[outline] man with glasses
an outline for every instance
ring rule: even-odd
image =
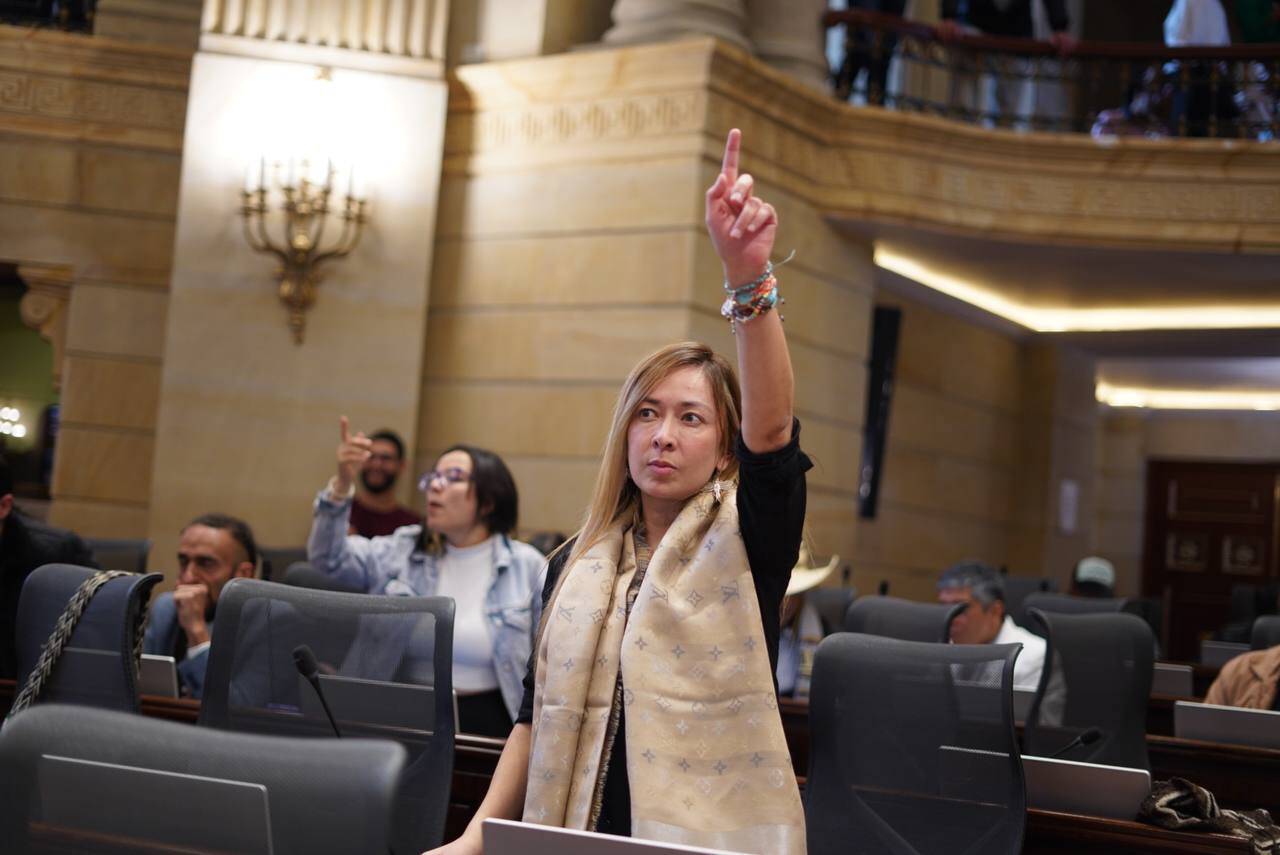
[[[402,526],[419,525],[424,521],[421,516],[398,502],[394,488],[405,467],[403,442],[395,432],[385,429],[374,432],[367,439],[368,455],[360,471],[359,480],[353,500],[348,533],[368,537],[389,535]]]

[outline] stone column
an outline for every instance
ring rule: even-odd
[[[263,545],[294,546],[304,543],[310,523],[310,500],[332,474],[339,416],[346,414],[355,430],[392,428],[413,448],[415,435],[447,100],[442,64],[447,5],[443,0],[335,0],[328,2],[208,0],[191,79],[157,419],[149,524],[157,555],[172,554],[180,527],[198,513],[220,509],[248,520]],[[242,233],[241,202],[247,171],[256,182],[262,158],[271,188],[269,234],[279,240],[282,166],[305,157],[314,165],[330,157],[342,172],[353,168],[355,192],[369,200],[369,219],[357,249],[320,267],[316,299],[306,316],[306,341],[296,344],[277,291],[274,258],[254,251]],[[340,224],[329,222],[321,247],[335,241]],[[399,499],[409,501],[413,479],[404,478]],[[349,181],[340,178],[335,189],[345,196]]]
[[[828,87],[829,69],[824,50],[825,32],[821,20],[828,3],[823,0],[747,0],[748,32],[756,54],[774,68],[785,72],[813,87],[824,90]]]
[[[699,35],[712,36],[747,50],[752,49],[746,35],[747,24],[743,0],[616,0],[613,10],[614,26],[604,35],[605,44],[617,45],[670,40]]]

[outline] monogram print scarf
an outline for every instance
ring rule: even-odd
[[[735,493],[728,489],[721,500],[706,491],[689,500],[650,557],[628,611],[628,592],[638,573],[636,541],[630,524],[620,524],[569,566],[548,611],[537,654],[533,732],[524,821],[577,829],[592,828],[597,817],[612,723],[617,724],[616,696],[625,708],[627,768],[631,792],[632,832],[638,838],[755,853],[804,853],[805,833],[803,810],[780,719],[753,581],[738,523]]]

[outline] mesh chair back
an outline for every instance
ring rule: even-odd
[[[145,573],[148,556],[153,542],[148,539],[85,539],[86,543],[98,565],[104,570],[121,570],[134,573]]]
[[[1080,733],[1094,726],[1103,734],[1094,744],[1073,748],[1063,759],[1149,770],[1146,737],[1146,718],[1154,664],[1154,638],[1148,625],[1138,617],[1126,613],[1058,614],[1034,609],[1029,613],[1033,624],[1038,622],[1048,641],[1039,694],[1027,719],[1024,738],[1026,754],[1048,757],[1063,748]],[[1040,702],[1053,669],[1058,668],[1064,683],[1065,699],[1059,725],[1048,725],[1041,714]]]
[[[1269,615],[1259,617],[1253,622],[1251,634],[1251,648],[1256,651],[1280,645],[1280,616]]]
[[[135,649],[136,635],[144,620],[151,591],[162,578],[161,574],[142,574],[114,578],[100,587],[81,615],[38,700],[86,705],[131,712],[139,711]],[[79,587],[98,572],[92,569],[66,564],[48,564],[37,569],[25,579],[19,601],[16,634],[18,687],[24,686],[60,618]]]
[[[857,597],[857,589],[849,587],[839,588],[815,588],[806,593],[807,600],[812,603],[822,622],[824,636],[841,630],[844,618],[848,611],[850,605]]]
[[[306,562],[308,558],[305,545],[297,547],[258,547],[261,564],[261,578],[270,581],[281,581],[288,568],[294,563]]]
[[[1041,625],[1029,617],[1029,612],[1034,609],[1057,614],[1079,614],[1112,613],[1126,610],[1128,601],[1122,598],[1095,598],[1045,592],[1038,592],[1027,595],[1023,601],[1020,612],[1013,612],[1015,623],[1036,634],[1041,634]]]
[[[846,632],[854,632],[903,640],[936,643],[949,641],[951,621],[966,608],[964,604],[952,605],[916,602],[888,596],[858,598],[851,605],[845,617],[843,628]]]
[[[6,852],[72,851],[76,848],[39,849],[39,831],[28,828],[32,822],[50,822],[76,833],[127,835],[136,847],[93,847],[91,851],[224,851],[232,847],[210,845],[240,831],[235,824],[267,826],[273,852],[364,853],[386,852],[395,787],[405,761],[405,751],[393,742],[365,740],[318,741],[228,733],[115,712],[48,704],[18,713],[0,732],[0,824]],[[216,796],[234,783],[262,785],[267,793],[254,804],[266,819]],[[66,787],[51,794],[49,777],[61,768]],[[131,784],[151,794],[143,805]],[[203,798],[194,800],[189,795],[203,786]]]
[[[816,653],[810,695],[811,760],[805,791],[809,854],[886,853],[897,855],[967,855],[1020,852],[1025,821],[1025,786],[1013,723],[1012,690],[1014,660],[1022,645],[960,645],[913,642],[841,632],[822,641]]]
[[[361,589],[351,588],[340,583],[330,576],[316,569],[309,562],[301,561],[291,564],[285,572],[282,580],[284,584],[293,586],[313,589],[354,593],[364,593]]]
[[[408,763],[397,800],[392,835],[393,851],[419,853],[442,843],[453,762],[455,725],[452,698],[452,650],[454,607],[453,599],[381,596],[315,590],[250,579],[229,581],[220,594],[199,721],[203,726],[280,735],[330,737],[333,732],[314,690],[297,672],[291,652],[300,644],[309,644],[318,662],[323,693],[344,737],[368,736],[394,739],[408,750]]]

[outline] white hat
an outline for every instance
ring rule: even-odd
[[[797,565],[792,571],[785,595],[791,596],[805,592],[823,582],[839,564],[839,555],[833,555],[826,566],[813,567],[813,557],[806,538],[801,544]]]
[[[1115,571],[1112,562],[1097,556],[1090,556],[1082,559],[1077,565],[1075,572],[1075,581],[1080,582],[1090,582],[1110,588],[1114,587],[1115,581]]]

